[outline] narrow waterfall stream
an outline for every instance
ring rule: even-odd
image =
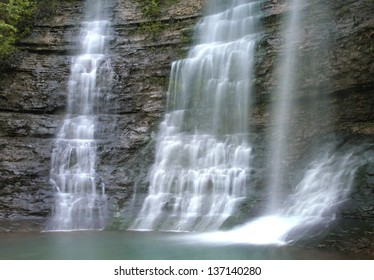
[[[197,28],[198,40],[186,59],[174,62],[170,79],[167,114],[161,125],[157,140],[156,160],[150,171],[150,188],[142,209],[131,229],[145,230],[198,231],[217,229],[231,216],[242,199],[246,197],[247,178],[251,169],[251,147],[248,140],[248,125],[252,94],[251,78],[253,69],[255,45],[258,37],[258,25],[261,15],[260,11],[261,1],[241,1],[235,0],[226,5],[222,10],[204,17]]]
[[[52,156],[52,165],[50,173],[50,180],[57,192],[55,198],[55,204],[53,215],[48,224],[46,230],[51,231],[91,230],[104,228],[106,216],[106,202],[105,187],[96,173],[96,152],[97,132],[96,127],[98,114],[105,112],[103,107],[113,74],[106,48],[106,43],[110,23],[103,18],[101,0],[87,1],[87,5],[92,5],[93,14],[89,16],[94,20],[82,22],[80,54],[73,58],[68,88],[68,96],[67,115],[58,134]]]
[[[297,58],[301,40],[302,40],[302,31],[300,26],[301,10],[304,0],[289,0],[290,14],[284,24],[283,30],[284,44],[284,50],[279,59],[279,72],[277,73],[278,79],[278,83],[273,93],[274,97],[273,104],[271,108],[273,126],[271,130],[268,142],[269,155],[268,157],[269,177],[266,179],[269,196],[268,211],[273,212],[278,210],[280,206],[280,202],[283,201],[284,189],[282,185],[286,171],[284,165],[285,159],[289,150],[289,137],[293,134],[291,122],[292,117],[291,109],[293,104],[293,100],[296,96],[295,83],[296,71],[298,64]]]

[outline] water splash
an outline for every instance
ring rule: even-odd
[[[264,216],[252,222],[233,229],[229,231],[211,232],[201,234],[192,236],[184,236],[183,238],[190,241],[207,243],[218,244],[243,244],[266,245],[270,244],[277,245],[283,245],[287,243],[284,238],[291,228],[292,228],[298,224],[298,219],[291,217],[284,217],[273,215],[275,216]]]
[[[188,58],[173,63],[167,101],[168,111],[161,125],[157,140],[156,160],[150,171],[150,182],[149,193],[144,202],[143,207],[131,229],[144,230],[199,231],[219,228],[233,212],[240,201],[246,197],[247,178],[250,172],[251,147],[248,142],[248,124],[252,90],[251,79],[253,68],[255,45],[259,35],[258,28],[261,1],[232,1],[231,6],[222,11],[205,17],[198,26],[197,31],[199,38],[197,45],[190,51]]]
[[[191,237],[195,241],[214,243],[230,243],[265,244],[284,245],[303,237],[305,230],[319,224],[327,224],[335,219],[336,210],[347,198],[351,190],[357,168],[363,164],[353,150],[345,153],[338,152],[334,153],[327,151],[325,153],[309,165],[302,179],[296,186],[288,196],[275,214],[262,216],[246,224],[225,232],[215,232],[207,233]]]
[[[110,90],[113,73],[111,67],[109,58],[106,53],[106,44],[109,27],[109,21],[99,19],[82,23],[81,54],[73,58],[68,88],[68,98],[67,115],[58,134],[52,156],[50,175],[50,180],[57,192],[55,196],[55,206],[53,210],[53,215],[49,221],[46,230],[51,231],[64,231],[101,229],[105,226],[106,212],[106,203],[105,186],[96,172],[96,162],[97,120],[98,114],[104,112],[101,107],[107,98],[108,90]],[[97,8],[101,2],[96,0]]]

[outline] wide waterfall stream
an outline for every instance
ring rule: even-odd
[[[251,101],[251,80],[256,39],[258,38],[258,26],[261,1],[250,2],[246,1],[233,1],[226,10],[205,17],[198,26],[197,31],[199,38],[187,58],[173,63],[168,94],[168,110],[157,137],[156,161],[150,172],[150,190],[139,216],[131,228],[138,230],[200,231],[219,228],[234,211],[236,206],[246,195],[246,184],[251,168],[251,147],[248,141],[248,130],[247,125]]]

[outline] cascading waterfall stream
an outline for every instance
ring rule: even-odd
[[[251,80],[256,40],[259,36],[258,29],[261,1],[231,1],[230,5],[222,11],[205,17],[198,26],[198,43],[190,52],[188,58],[173,63],[168,94],[168,111],[161,125],[157,140],[156,160],[150,171],[150,182],[149,193],[144,202],[143,207],[131,229],[142,230],[200,231],[219,228],[232,214],[240,201],[246,197],[247,178],[250,172],[251,147],[248,141],[248,125],[252,91]]]
[[[98,133],[97,128],[97,116],[105,111],[102,107],[110,88],[113,73],[110,64],[110,60],[106,52],[106,43],[109,30],[109,22],[103,18],[101,0],[87,1],[87,5],[93,5],[95,9],[94,20],[82,22],[80,55],[73,58],[70,77],[68,85],[68,98],[67,115],[58,134],[52,156],[52,165],[50,173],[50,180],[56,191],[54,213],[47,226],[47,231],[64,231],[101,229],[105,226],[106,212],[106,202],[105,187],[96,172],[96,145]]]

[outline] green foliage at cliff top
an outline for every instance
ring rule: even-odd
[[[143,32],[151,35],[151,37],[155,38],[162,28],[162,25],[160,19],[162,12],[161,12],[163,7],[167,7],[177,0],[137,0],[137,2],[143,14],[146,19],[150,20],[149,22],[143,23],[141,27]]]
[[[157,17],[160,13],[160,0],[142,0],[140,1],[138,0],[139,5],[143,13],[146,17],[151,18]]]
[[[161,8],[164,6],[167,6],[176,1],[177,0],[137,0],[138,3],[141,9],[144,16],[150,19],[154,19],[160,16],[161,12]]]
[[[0,0],[0,59],[3,58],[13,50],[13,45],[18,39],[26,34],[29,30],[36,5],[36,0]]]

